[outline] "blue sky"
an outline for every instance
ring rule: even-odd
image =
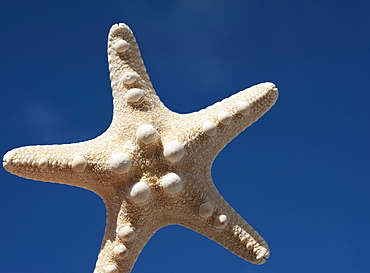
[[[125,22],[132,28],[139,44],[147,69],[158,95],[171,110],[182,113],[196,111],[257,83],[273,81],[281,91],[278,102],[266,115],[231,142],[218,156],[213,167],[214,182],[227,201],[267,240],[271,249],[271,257],[264,266],[255,266],[235,256],[212,241],[183,227],[171,226],[160,230],[149,242],[139,257],[133,272],[192,272],[293,273],[300,272],[368,272],[370,215],[369,121],[370,81],[370,1],[321,1],[243,0],[91,1],[49,1],[3,0],[0,4],[0,93],[1,154],[15,147],[27,145],[78,142],[98,136],[111,124],[112,104],[106,57],[106,41],[109,28],[114,23]],[[99,249],[105,226],[105,209],[102,200],[92,192],[69,186],[31,181],[9,174],[0,168],[0,273],[92,272]]]

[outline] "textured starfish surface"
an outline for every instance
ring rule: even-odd
[[[112,26],[108,39],[108,58],[112,90],[114,101],[113,121],[106,132],[94,139],[79,143],[58,145],[30,146],[13,149],[4,155],[3,166],[7,171],[26,178],[48,182],[53,182],[81,187],[93,191],[104,200],[107,212],[107,220],[105,233],[94,273],[130,272],[142,249],[153,234],[162,227],[173,224],[185,226],[210,238],[240,257],[255,264],[262,264],[269,255],[270,251],[265,241],[221,196],[214,185],[211,176],[211,167],[214,159],[225,145],[272,107],[278,96],[278,91],[272,83],[262,83],[247,89],[202,110],[188,114],[175,113],[166,108],[155,93],[146,71],[133,33],[126,24],[117,24]]]

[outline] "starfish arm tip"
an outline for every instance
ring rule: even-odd
[[[87,175],[92,172],[92,166],[87,154],[88,146],[84,146],[85,143],[46,145],[37,145],[15,148],[7,152],[3,157],[3,166],[6,171],[15,175],[29,179],[47,182],[52,182],[76,186],[89,189],[95,192],[95,189],[98,184],[90,183],[83,174]]]
[[[270,254],[270,250],[265,240],[230,206],[213,185],[210,185],[211,180],[202,179],[202,187],[205,194],[200,194],[203,198],[199,198],[199,193],[193,193],[192,199],[191,211],[181,211],[175,216],[177,223],[195,231],[209,238],[241,258],[255,264],[263,264]]]
[[[209,143],[203,147],[208,151],[213,151],[213,156],[217,155],[224,146],[239,134],[265,114],[275,103],[278,97],[278,90],[274,84],[269,82],[265,82],[248,88],[233,95],[204,109],[194,113],[189,114],[185,118],[193,122],[195,128],[190,128],[198,134],[193,138],[199,138],[200,142]]]
[[[143,61],[141,57],[141,54],[132,31],[125,23],[120,23],[112,26],[109,32],[108,39],[108,60],[110,73],[111,85],[114,95],[118,92],[126,92],[131,89],[136,89],[147,90],[152,92],[154,91]]]

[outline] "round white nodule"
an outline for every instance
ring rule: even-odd
[[[127,257],[129,253],[129,250],[125,247],[127,246],[122,245],[118,245],[113,248],[113,252],[114,256],[118,259],[123,259]]]
[[[237,107],[237,111],[240,113],[245,116],[249,115],[250,111],[250,104],[248,102],[244,101],[240,101],[239,103],[238,101]]]
[[[81,155],[78,155],[73,158],[71,166],[73,170],[75,170],[77,172],[83,172],[85,169],[87,165],[87,162],[85,158]]]
[[[176,162],[180,161],[183,157],[185,153],[185,149],[183,144],[177,141],[171,141],[164,146],[164,156],[168,161],[172,162]]]
[[[127,41],[123,40],[118,40],[114,45],[114,50],[115,48],[116,52],[122,53],[127,51],[128,50],[130,45],[129,44]]]
[[[214,225],[217,229],[221,229],[225,228],[228,222],[228,219],[226,215],[222,214],[218,216],[217,216],[215,220]]]
[[[114,265],[108,265],[107,267],[106,265],[105,272],[106,273],[117,273],[119,272],[118,268]]]
[[[114,173],[119,174],[127,173],[131,167],[131,160],[129,156],[127,154],[123,153],[116,153],[111,156],[109,160],[109,165]]]
[[[134,184],[129,193],[129,198],[136,203],[142,203],[146,201],[150,196],[151,192],[150,188],[145,182],[141,181]]]
[[[124,241],[130,241],[135,238],[136,235],[135,232],[132,227],[128,226],[123,226],[118,232],[118,236]]]
[[[175,173],[171,172],[173,173],[169,173],[162,177],[160,183],[164,190],[166,192],[170,194],[174,194],[179,192],[182,188],[183,182],[181,178]]]
[[[201,204],[199,208],[199,215],[203,218],[208,218],[212,216],[214,209],[215,208],[213,204],[209,202],[207,202],[202,204]]]
[[[151,125],[150,124],[147,124],[140,126],[137,131],[136,136],[139,140],[145,144],[149,144],[155,141],[159,135],[157,130]]]
[[[124,84],[131,84],[138,80],[140,76],[135,72],[126,72],[122,75],[121,80]]]
[[[229,125],[231,123],[232,119],[232,118],[231,114],[225,111],[221,111],[218,115],[218,120],[221,124],[225,125]]]
[[[217,131],[217,124],[214,123],[210,121],[205,121],[202,126],[202,129],[205,134],[211,137],[216,135]]]
[[[39,160],[38,165],[40,168],[46,168],[48,164],[48,160],[44,157],[43,157]]]
[[[128,102],[138,102],[144,95],[144,91],[141,89],[137,88],[133,88],[133,89],[128,90],[125,96],[125,100]]]

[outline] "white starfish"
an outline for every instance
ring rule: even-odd
[[[278,98],[278,91],[272,83],[264,83],[251,87],[200,111],[188,114],[179,114],[171,111],[164,106],[156,94],[149,79],[133,34],[126,24],[115,24],[110,31],[108,41],[108,58],[114,102],[113,120],[107,131],[97,138],[81,143],[58,145],[30,146],[13,149],[4,155],[3,166],[9,172],[30,179],[78,186],[95,192],[104,200],[107,211],[107,224],[101,249],[94,273],[130,272],[144,245],[157,230],[167,225],[176,224],[187,227],[208,237],[242,258],[256,264],[263,264],[270,252],[265,240],[245,222],[221,196],[212,182],[211,173],[211,165],[216,156],[226,144],[270,109]]]

